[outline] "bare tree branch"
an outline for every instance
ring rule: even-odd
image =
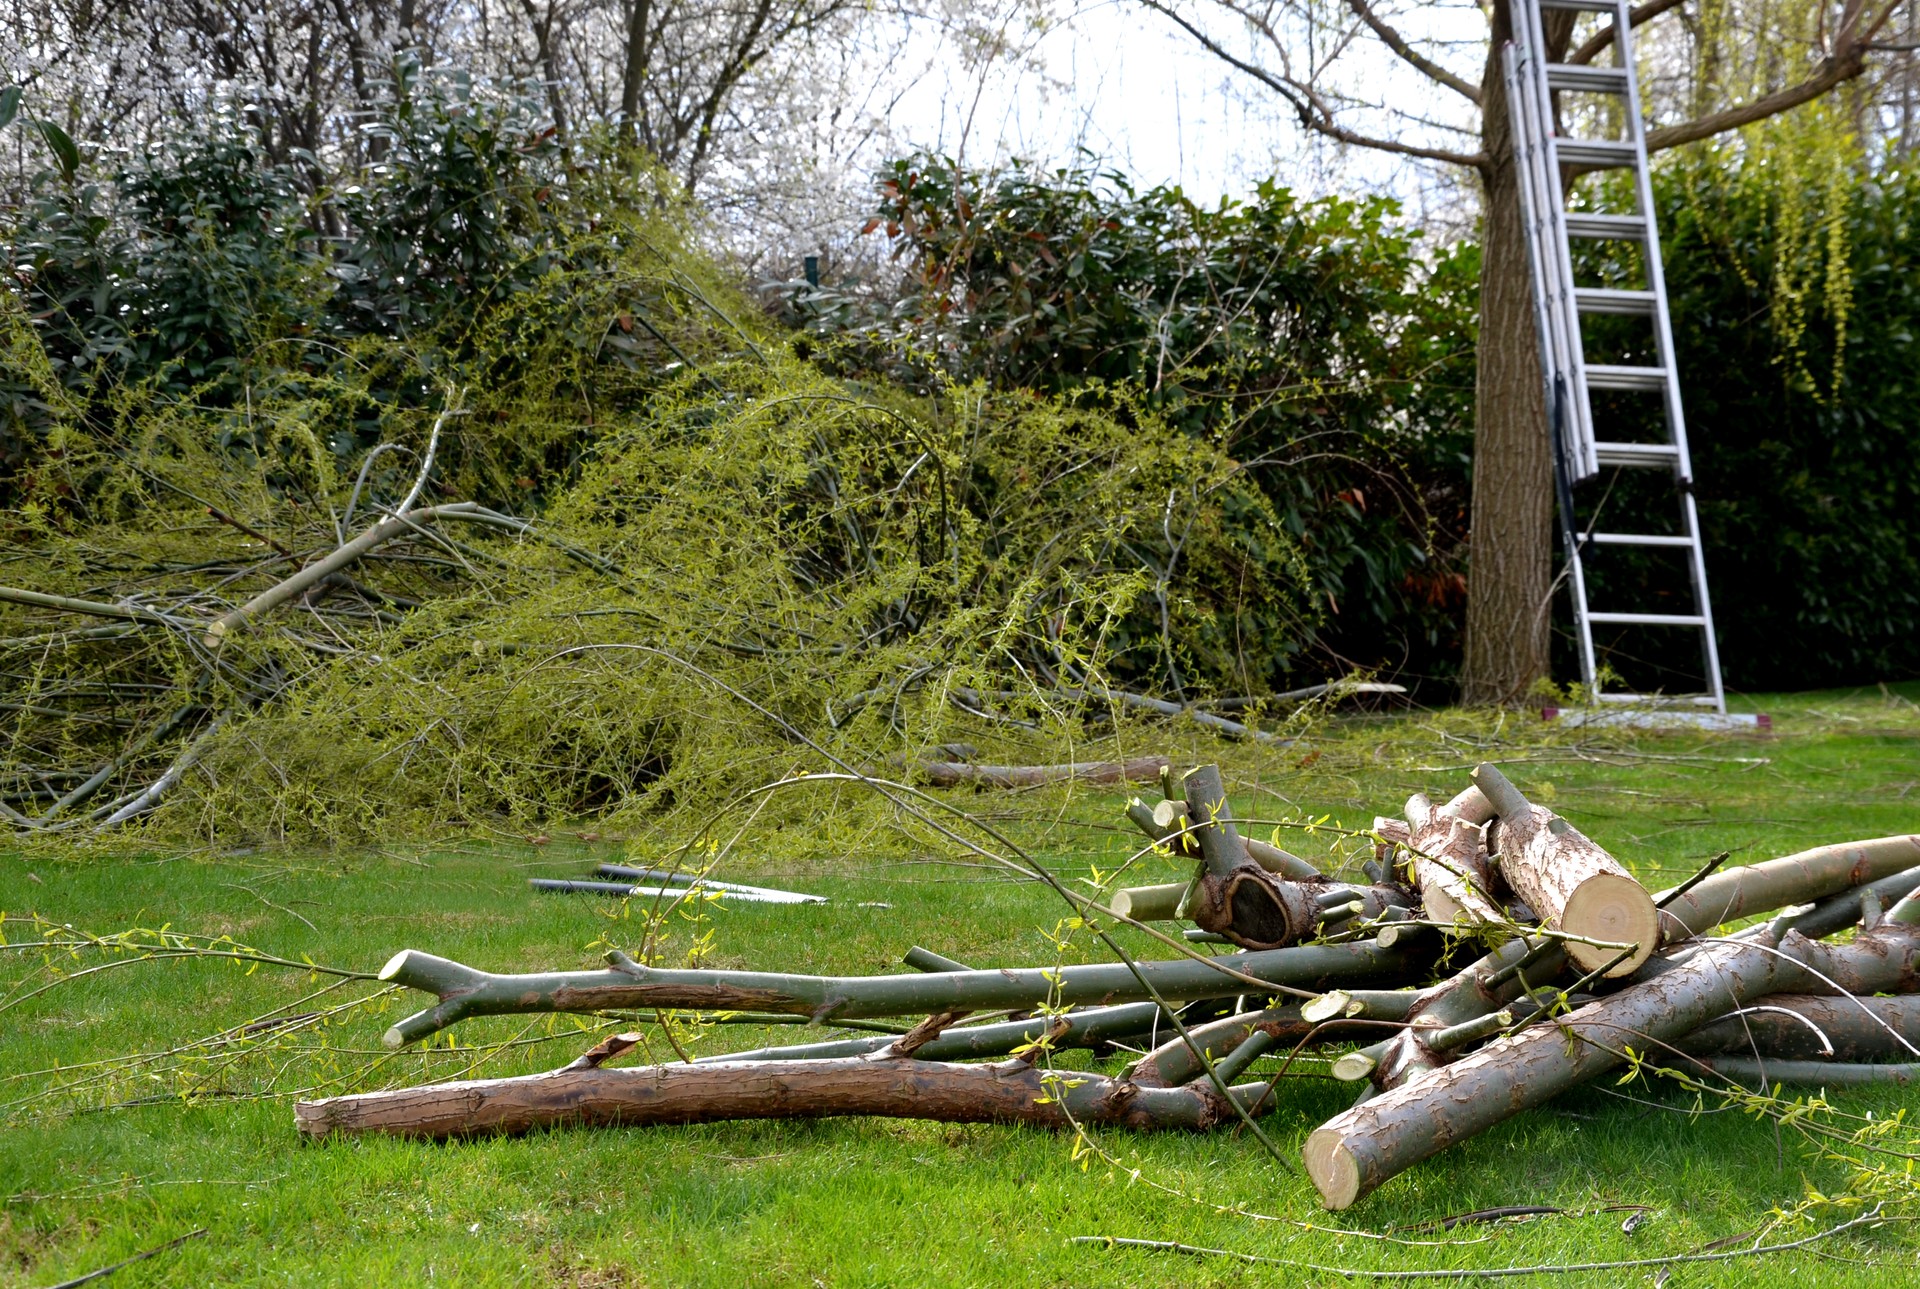
[[[1436,82],[1455,91],[1477,105],[1483,101],[1480,88],[1442,67],[1415,50],[1398,31],[1378,16],[1365,0],[1349,0],[1350,8],[1394,53]],[[1678,3],[1680,0],[1666,0],[1667,3]]]
[[[1570,64],[1582,64],[1589,63],[1613,43],[1613,30],[1610,25],[1603,28],[1566,57],[1564,61]],[[1678,7],[1684,0],[1648,0],[1648,2],[1634,7],[1629,11],[1629,26],[1635,28],[1671,9]]]
[[[1859,10],[1854,7],[1843,19],[1836,49],[1810,78],[1744,104],[1691,121],[1649,132],[1645,141],[1649,152],[1667,149],[1703,139],[1773,116],[1820,97],[1837,86],[1860,76],[1866,69],[1866,55],[1871,41],[1893,12],[1891,4],[1862,32],[1859,27]]]
[[[1470,154],[1447,149],[1430,148],[1367,136],[1338,125],[1324,109],[1316,111],[1306,88],[1234,55],[1160,0],[1141,0],[1142,4],[1172,20],[1213,55],[1281,95],[1293,108],[1303,127],[1337,141],[1373,150],[1480,169],[1489,164],[1485,153]]]

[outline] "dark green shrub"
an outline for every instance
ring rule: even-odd
[[[795,293],[792,318],[837,345],[837,361],[852,369],[923,383],[935,373],[1080,398],[1108,399],[1122,417],[1135,407],[1227,452],[1254,478],[1291,538],[1305,549],[1315,587],[1312,616],[1282,620],[1270,605],[1239,605],[1233,675],[1253,689],[1279,684],[1298,666],[1317,674],[1349,662],[1422,674],[1447,674],[1457,659],[1476,259],[1470,247],[1429,257],[1386,199],[1303,201],[1268,183],[1248,201],[1203,208],[1175,187],[1139,192],[1121,175],[1084,168],[959,173],[947,159],[922,155],[898,161],[883,173],[872,230],[884,228],[912,286],[900,299],[876,303],[827,288]],[[1248,527],[1235,540],[1256,559],[1265,539]],[[1170,654],[1168,681],[1178,684],[1180,661]]]

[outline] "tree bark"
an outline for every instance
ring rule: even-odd
[[[1902,994],[1860,998],[1782,993],[1758,998],[1740,1013],[1714,1021],[1672,1044],[1676,1050],[1687,1055],[1724,1055],[1851,1062],[1917,1059],[1913,1048],[1920,1048],[1920,996]],[[1686,1063],[1678,1059],[1666,1062],[1684,1070]]]
[[[1505,916],[1492,897],[1492,874],[1481,826],[1491,817],[1491,806],[1477,790],[1472,790],[1471,804],[1487,807],[1486,811],[1462,810],[1459,798],[1436,810],[1424,795],[1415,794],[1406,805],[1414,882],[1428,919],[1443,925],[1460,924],[1468,928],[1504,922]]]
[[[1678,897],[1664,900],[1660,910],[1663,938],[1672,944],[1724,923],[1796,903],[1822,899],[1861,886],[1892,878],[1920,864],[1920,835],[1894,835],[1815,848],[1757,864],[1721,870]],[[1858,913],[1841,909],[1842,926],[1856,920]]]
[[[1461,701],[1475,705],[1505,705],[1523,702],[1533,683],[1548,674],[1553,480],[1530,275],[1500,50],[1512,33],[1506,3],[1493,8],[1489,62],[1482,83],[1482,250],[1467,608]]]

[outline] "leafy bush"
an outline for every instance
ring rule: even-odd
[[[869,230],[884,228],[911,283],[902,297],[877,303],[831,288],[797,291],[790,306],[795,321],[832,342],[843,366],[911,381],[935,372],[1015,388],[1108,400],[1123,420],[1137,408],[1228,454],[1253,478],[1307,556],[1315,585],[1313,618],[1284,621],[1256,604],[1235,625],[1245,638],[1236,669],[1255,691],[1300,666],[1324,673],[1329,656],[1421,674],[1449,672],[1457,659],[1477,257],[1471,247],[1428,255],[1387,199],[1303,201],[1268,183],[1248,201],[1201,207],[1175,187],[1139,192],[1121,175],[1081,168],[960,173],[947,159],[921,155],[894,162],[880,177],[880,203]],[[1235,539],[1254,553],[1266,539],[1250,528]]]
[[[1192,696],[1243,685],[1244,623],[1256,612],[1279,624],[1306,620],[1312,591],[1304,552],[1245,469],[1123,390],[1028,391],[931,376],[917,389],[849,380],[799,355],[698,248],[695,221],[645,170],[620,155],[550,155],[548,141],[492,124],[456,84],[430,113],[393,112],[395,139],[360,191],[293,202],[291,179],[238,139],[202,138],[97,185],[89,242],[43,237],[57,214],[27,214],[33,266],[4,297],[0,381],[23,393],[26,450],[6,523],[12,586],[144,607],[106,630],[0,594],[0,652],[32,651],[7,733],[33,760],[0,766],[14,799],[51,809],[59,791],[110,767],[87,809],[111,813],[175,765],[164,822],[202,835],[335,837],[598,815],[707,817],[736,793],[821,764],[807,740],[853,765],[884,766],[954,739],[1046,757],[1067,741],[1137,751],[1126,716],[1068,691],[1167,672],[1172,641]],[[423,501],[485,500],[504,515],[404,535],[299,599],[211,634],[207,624],[340,544],[410,493],[419,476]],[[230,257],[197,298],[207,335],[129,307],[196,254]],[[106,303],[47,307],[96,262]],[[86,813],[64,807],[45,827],[83,827]],[[344,212],[344,232],[308,236]]]
[[[1903,678],[1920,673],[1920,425],[1920,170],[1888,169],[1841,195],[1845,206],[1812,213],[1822,249],[1845,248],[1840,262],[1815,262],[1813,281],[1840,274],[1846,289],[1814,291],[1795,307],[1791,326],[1781,325],[1780,272],[1808,275],[1806,266],[1782,262],[1782,193],[1762,175],[1744,173],[1735,161],[1715,157],[1665,172],[1659,191],[1670,293],[1722,659],[1729,685],[1750,689],[1805,688]]]

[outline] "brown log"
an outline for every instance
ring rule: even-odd
[[[1529,803],[1495,767],[1483,763],[1474,770],[1474,782],[1499,814],[1499,869],[1506,883],[1535,912],[1543,925],[1581,939],[1567,942],[1567,955],[1584,970],[1591,971],[1612,965],[1605,973],[1611,977],[1631,975],[1660,944],[1660,919],[1651,894],[1608,853],[1557,814]],[[1619,945],[1633,945],[1633,951],[1621,958]]]
[[[1920,929],[1885,923],[1845,947],[1812,941],[1792,931],[1748,940],[1711,943],[1672,969],[1557,1019],[1494,1041],[1448,1065],[1348,1109],[1311,1134],[1302,1152],[1308,1171],[1328,1208],[1342,1209],[1414,1163],[1620,1065],[1624,1048],[1653,1051],[1735,1008],[1769,993],[1837,988],[1859,994],[1920,988]]]
[[[806,1119],[854,1115],[1067,1127],[1075,1123],[1153,1129],[1203,1130],[1238,1120],[1231,1106],[1204,1080],[1188,1086],[1153,1088],[1082,1071],[1059,1077],[1021,1060],[982,1065],[870,1058],[659,1065],[612,1070],[580,1062],[556,1071],[522,1077],[466,1081],[297,1102],[294,1123],[309,1138],[372,1133],[427,1139],[515,1134],[557,1125],[624,1126],[696,1123],[743,1119]],[[1257,1083],[1233,1090],[1249,1106],[1265,1087]]]
[[[1152,780],[1167,763],[1166,757],[1152,756],[1126,760],[1022,766],[976,765],[963,762],[930,760],[920,763],[916,768],[920,776],[933,786],[948,787],[967,785],[996,788],[1022,788],[1069,781],[1100,785]]]

